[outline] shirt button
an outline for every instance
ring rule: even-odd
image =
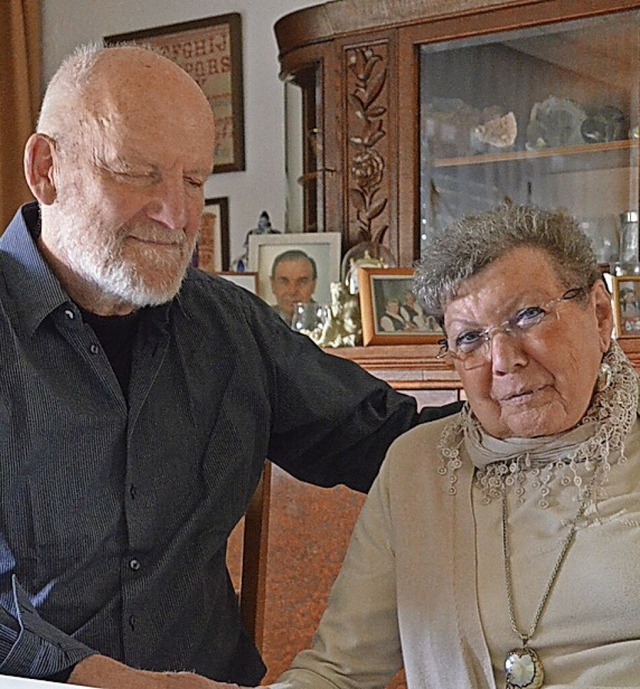
[[[65,316],[70,320],[72,320],[76,317],[75,316],[74,312],[70,309],[66,309],[64,312]]]
[[[94,343],[90,345],[90,352],[95,355],[99,353],[100,350],[98,345]]]
[[[132,499],[135,499],[137,495],[137,487],[133,484],[131,484],[130,489],[130,494]]]
[[[133,632],[135,629],[136,619],[134,615],[131,615],[129,619],[129,624]]]
[[[131,559],[129,563],[130,570],[137,571],[139,570],[141,566],[140,562],[136,559]]]

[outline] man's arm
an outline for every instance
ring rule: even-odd
[[[265,358],[272,366],[275,394],[272,432],[268,458],[299,479],[322,486],[331,486],[341,483],[361,492],[368,491],[391,444],[397,437],[420,423],[456,413],[463,404],[457,402],[438,408],[425,408],[418,414],[416,399],[392,389],[387,383],[374,377],[354,362],[323,352],[307,336],[294,334],[283,324],[258,319],[256,330],[263,345]]]
[[[237,689],[237,685],[220,683],[190,672],[152,672],[131,668],[117,661],[97,653],[44,621],[32,605],[26,593],[14,577],[12,581],[15,606],[11,612],[0,606],[0,675],[9,675],[39,679],[51,679],[71,668],[71,673],[67,681],[71,684],[108,689]]]
[[[154,672],[133,669],[117,661],[102,655],[92,655],[78,663],[69,678],[68,683],[81,685],[87,687],[98,687],[104,689],[238,689],[238,685],[216,682],[194,673],[186,672]]]
[[[96,652],[49,624],[38,615],[27,594],[20,586],[15,576],[12,576],[12,598],[10,610],[0,606],[0,674],[11,675],[39,679],[53,679],[83,659]]]

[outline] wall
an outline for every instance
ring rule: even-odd
[[[238,255],[247,230],[255,226],[263,208],[269,212],[274,228],[301,231],[296,225],[285,229],[286,204],[284,100],[284,86],[278,78],[277,48],[272,26],[278,18],[297,9],[321,3],[317,0],[136,0],[42,0],[43,16],[43,77],[46,84],[64,56],[77,45],[100,39],[104,36],[133,31],[233,12],[242,14],[244,75],[246,171],[211,175],[204,191],[207,197],[228,196],[230,205],[231,243],[231,257]]]

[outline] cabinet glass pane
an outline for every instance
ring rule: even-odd
[[[532,203],[550,209],[562,208],[576,216],[592,239],[599,261],[607,263],[618,261],[620,213],[638,210],[638,29],[640,14],[634,11],[517,31],[423,45],[420,53],[421,181],[421,244],[432,227],[448,224],[464,215],[485,211],[507,199],[517,203]]]

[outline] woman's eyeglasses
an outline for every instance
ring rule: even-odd
[[[555,322],[559,319],[558,307],[562,302],[574,299],[585,291],[584,288],[571,288],[560,296],[542,305],[536,306],[530,306],[520,309],[510,317],[500,324],[479,330],[467,330],[457,335],[453,341],[445,339],[439,341],[441,348],[436,358],[444,358],[449,357],[460,361],[465,371],[477,368],[489,362],[491,358],[491,339],[497,333],[504,333],[516,339],[523,339],[540,331],[542,327]]]

